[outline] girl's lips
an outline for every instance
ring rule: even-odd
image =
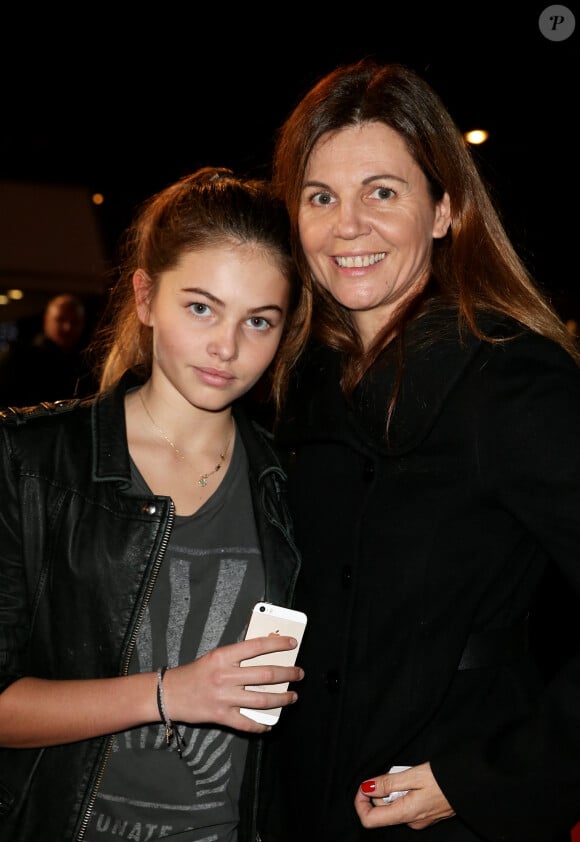
[[[233,381],[235,378],[231,373],[210,368],[193,367],[203,382],[209,385],[216,386],[223,386]]]

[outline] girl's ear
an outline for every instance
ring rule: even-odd
[[[133,276],[133,285],[137,314],[140,321],[147,326],[151,326],[151,307],[152,285],[150,280],[146,274],[141,270],[137,270]]]

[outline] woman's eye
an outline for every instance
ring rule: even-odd
[[[211,312],[209,305],[203,303],[197,302],[189,305],[189,307],[194,314],[202,316],[206,315]]]
[[[370,196],[382,200],[388,199],[396,195],[394,190],[392,188],[384,186],[377,187]]]
[[[322,206],[331,204],[333,202],[333,198],[331,194],[327,192],[320,192],[312,195],[310,200],[312,204],[317,205],[322,205]]]

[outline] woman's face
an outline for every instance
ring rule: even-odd
[[[142,322],[153,328],[153,374],[160,388],[177,392],[190,404],[204,410],[219,411],[247,392],[259,379],[273,360],[282,336],[289,301],[290,285],[271,255],[254,244],[224,244],[190,252],[184,255],[176,269],[163,273],[152,299],[148,279],[138,270],[134,278],[138,314]]]
[[[447,194],[436,204],[431,197],[426,177],[413,159],[400,135],[385,124],[372,122],[323,135],[313,149],[306,169],[299,212],[299,228],[302,245],[314,277],[338,302],[351,311],[364,344],[369,345],[400,304],[419,293],[429,279],[433,238],[445,237],[450,221],[450,206]]]

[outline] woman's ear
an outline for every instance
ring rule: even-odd
[[[446,235],[451,223],[451,210],[449,193],[445,192],[442,198],[436,203],[435,210],[435,215],[433,227],[433,238],[442,238]]]
[[[139,269],[133,274],[133,285],[137,314],[141,322],[147,326],[151,326],[151,308],[152,284],[146,273]]]

